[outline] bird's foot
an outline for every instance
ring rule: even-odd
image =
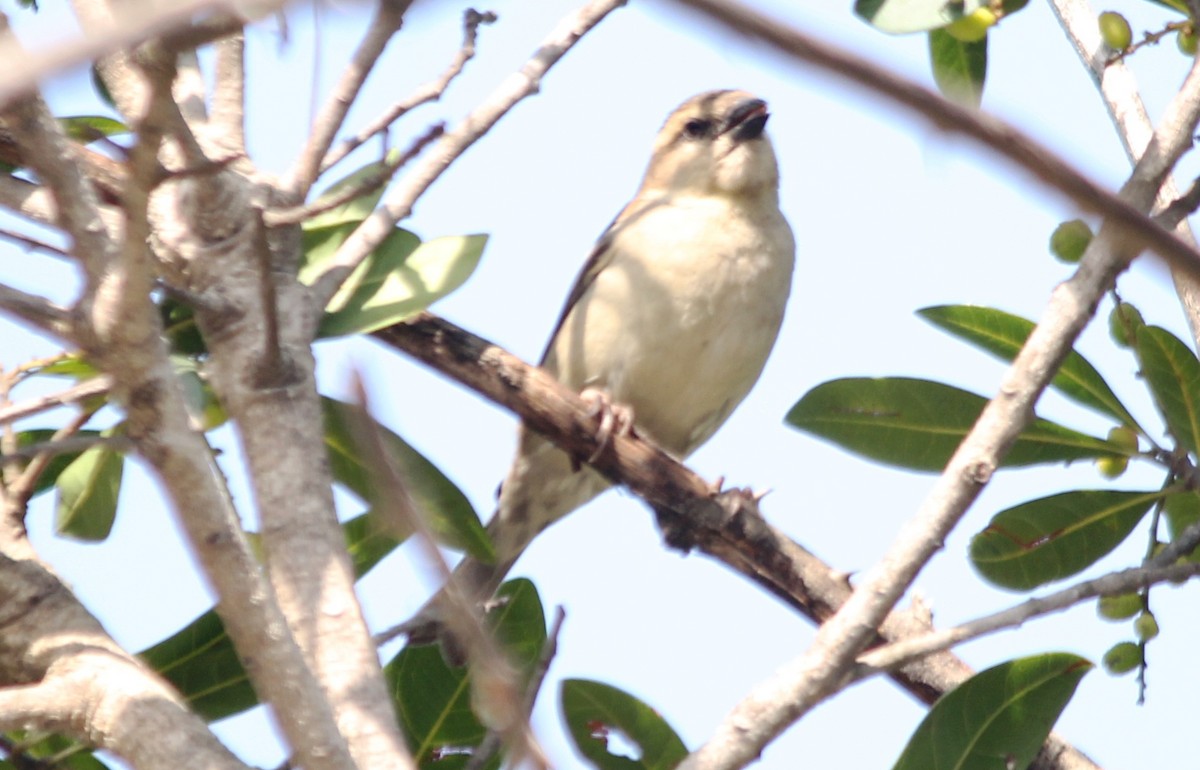
[[[630,436],[633,430],[634,414],[631,406],[613,402],[608,393],[600,389],[586,388],[579,395],[587,403],[589,416],[599,419],[599,427],[596,434],[597,447],[588,459],[589,463],[595,462],[611,443],[613,436]]]

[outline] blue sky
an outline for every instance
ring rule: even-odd
[[[1057,222],[1078,215],[1059,197],[966,144],[823,72],[788,63],[667,3],[634,2],[587,36],[543,82],[541,93],[521,104],[429,190],[406,225],[424,237],[480,232],[491,235],[481,266],[465,288],[436,307],[437,312],[529,359],[535,359],[590,244],[638,186],[654,135],[668,112],[692,93],[718,87],[743,87],[766,99],[783,179],[782,200],[799,242],[796,283],[781,339],[758,387],[731,420],[689,463],[703,476],[772,491],[763,504],[768,519],[839,569],[858,573],[877,559],[932,485],[932,479],[870,464],[783,426],[783,414],[807,389],[836,376],[899,374],[934,378],[989,395],[1003,370],[998,363],[925,325],[912,311],[937,303],[984,303],[1035,319],[1068,269],[1048,256],[1045,243]],[[627,689],[658,708],[694,748],[743,694],[806,646],[812,627],[753,586],[700,556],[681,557],[662,548],[647,509],[627,493],[612,492],[545,533],[514,570],[537,580],[547,607],[562,603],[569,610],[559,652],[536,713],[536,726],[553,756],[575,765],[557,718],[555,680],[567,676],[597,678]],[[167,635],[211,604],[152,482],[139,473],[129,480],[114,537],[100,547],[68,542],[51,536],[52,500],[41,499],[30,516],[36,542],[120,641],[137,650]],[[364,371],[379,416],[454,478],[485,517],[511,456],[515,424],[509,415],[441,378],[369,342],[321,343],[319,378],[327,393],[346,392],[352,368]],[[993,32],[985,109],[1015,123],[1115,189],[1129,169],[1097,94],[1044,3],[1035,3]],[[1138,708],[1133,680],[1089,674],[1059,725],[1060,732],[1106,767],[1177,766],[1195,679],[1190,672],[1198,632],[1191,589],[1159,589],[1153,601],[1164,635],[1151,646],[1149,703]],[[258,25],[249,42],[251,156],[264,169],[283,172],[300,146],[311,111],[314,68],[319,93],[329,86],[367,18],[367,8],[347,2],[319,11],[321,65],[312,64],[313,12],[301,5],[290,14],[286,41],[273,21]],[[850,689],[822,706],[768,749],[758,767],[888,767],[924,711],[885,681]],[[940,624],[961,621],[1020,599],[982,584],[965,562],[966,543],[994,511],[1027,499],[1075,487],[1151,488],[1158,472],[1141,468],[1112,483],[1085,464],[1001,473],[916,585]],[[500,22],[481,31],[478,57],[442,101],[412,114],[395,133],[398,146],[436,120],[457,121],[526,58],[573,2],[494,3]],[[354,129],[442,69],[458,44],[459,7],[427,3],[416,6],[347,124]],[[980,668],[1020,654],[1065,649],[1098,661],[1108,646],[1129,636],[1128,627],[1101,623],[1089,606],[963,647],[962,656]],[[885,38],[861,22],[842,4],[759,3],[798,25],[922,82],[929,82],[924,38]],[[395,557],[364,580],[361,590],[371,621],[381,627],[405,618],[431,589],[426,576]],[[1150,321],[1187,335],[1164,267],[1140,261],[1120,286]],[[1146,424],[1156,424],[1153,409],[1139,391],[1130,356],[1113,351],[1102,325],[1088,331],[1080,346]],[[53,281],[58,300],[70,298],[69,270],[48,258],[11,250],[0,261],[0,280],[31,290]],[[1188,65],[1170,42],[1135,61],[1153,115],[1158,114]],[[254,715],[218,726],[249,761],[269,766],[281,758]],[[50,101],[63,114],[95,111],[84,77],[70,74],[49,84]],[[5,367],[54,349],[0,320]],[[1108,430],[1104,421],[1049,395],[1039,413],[1098,435]],[[59,33],[59,9],[48,6],[37,19],[15,15],[40,40]],[[1113,5],[1148,27],[1159,18],[1147,3]],[[1145,541],[1138,537],[1106,563],[1110,569],[1135,562]],[[236,441],[218,433],[225,468],[236,470]],[[239,504],[250,497],[233,473]]]

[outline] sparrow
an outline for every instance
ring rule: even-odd
[[[714,90],[689,98],[669,116],[655,139],[652,157],[639,189],[599,239],[579,275],[558,318],[539,365],[566,386],[582,393],[608,419],[615,413],[621,430],[632,416],[633,429],[682,461],[711,437],[750,391],[761,373],[780,328],[792,278],[795,247],[792,231],[779,208],[777,160],[764,129],[769,115],[766,102],[741,90]],[[487,565],[467,557],[455,570],[455,580],[477,602],[489,598],[535,535],[611,486],[609,480],[522,425],[515,459],[500,490],[498,508],[487,528],[495,548],[496,562]],[[437,604],[436,596],[410,623],[410,641]]]

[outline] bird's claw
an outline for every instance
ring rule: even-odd
[[[627,436],[632,433],[634,418],[633,408],[627,405],[615,403],[607,393],[599,389],[587,388],[581,392],[581,398],[587,403],[589,416],[598,419],[599,425],[596,434],[597,446],[595,450],[588,458],[587,462],[594,463],[611,443],[613,436]]]

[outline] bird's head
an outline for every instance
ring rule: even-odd
[[[740,90],[717,90],[699,94],[686,101],[669,116],[656,139],[654,153],[643,184],[643,189],[674,193],[741,195],[775,191],[778,186],[778,169],[773,149],[764,129],[769,115],[766,102]]]

